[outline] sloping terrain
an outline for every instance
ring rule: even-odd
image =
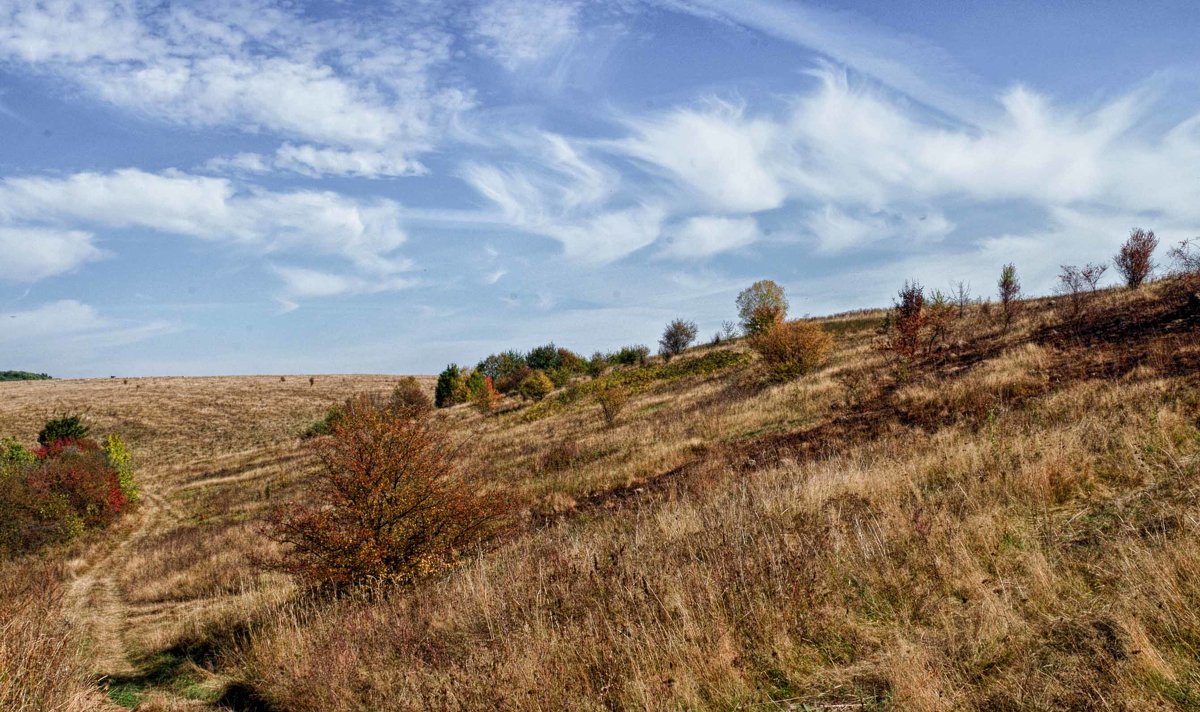
[[[387,392],[396,380],[382,377],[171,379],[1,384],[0,430],[29,438],[46,414],[84,406],[98,427],[122,430],[139,455],[146,505],[118,530],[83,545],[66,568],[63,606],[85,646],[85,659],[113,701],[155,710],[196,706],[278,710],[717,708],[987,710],[1200,708],[1200,487],[1200,313],[1168,283],[1098,294],[1084,315],[1065,319],[1048,299],[1030,303],[1012,327],[978,307],[956,322],[947,344],[900,370],[877,347],[881,312],[824,321],[837,340],[836,354],[820,372],[780,386],[765,381],[752,353],[739,342],[695,349],[673,362],[616,372],[560,390],[536,405],[508,401],[486,418],[465,405],[440,413],[488,478],[524,514],[510,541],[412,592],[385,592],[333,602],[299,598],[291,583],[252,564],[270,546],[257,529],[266,506],[303,495],[309,464],[297,435],[331,403],[357,391]],[[634,394],[614,426],[606,427],[593,393],[618,383]]]

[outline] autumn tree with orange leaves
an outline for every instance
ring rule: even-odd
[[[322,467],[313,482],[312,501],[278,507],[268,516],[266,534],[286,547],[283,556],[271,564],[313,586],[342,588],[376,581],[408,585],[450,566],[461,553],[495,539],[507,517],[498,497],[472,492],[472,477],[463,467],[464,458],[427,409],[384,407],[364,396],[351,399],[328,436],[315,439],[309,444]]]

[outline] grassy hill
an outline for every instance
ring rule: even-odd
[[[535,406],[508,399],[493,416],[460,405],[437,414],[522,515],[509,540],[410,592],[379,590],[333,601],[300,596],[291,580],[253,565],[275,546],[261,533],[262,514],[275,503],[303,497],[314,465],[296,436],[330,404],[354,392],[387,393],[397,379],[384,377],[159,379],[7,385],[0,432],[31,438],[48,400],[87,409],[99,427],[121,429],[140,458],[145,506],[119,531],[80,543],[36,590],[21,589],[16,567],[0,572],[7,600],[43,600],[39,607],[0,606],[0,624],[19,631],[25,677],[95,706],[81,682],[101,676],[109,700],[144,709],[729,709],[892,710],[1200,709],[1200,534],[1196,484],[1200,457],[1200,313],[1169,281],[1138,290],[1102,292],[1076,317],[1052,300],[1029,301],[1011,327],[980,306],[954,321],[948,345],[898,369],[878,347],[882,311],[824,320],[837,345],[831,362],[814,374],[780,385],[765,379],[757,357],[741,341],[692,350],[670,363],[620,370],[557,392]],[[610,428],[593,395],[614,381],[629,389],[632,399]],[[49,651],[30,620],[82,640],[84,657]],[[14,669],[17,653],[2,652],[0,670]]]

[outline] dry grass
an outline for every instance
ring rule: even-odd
[[[84,547],[63,576],[72,591],[59,607],[90,647],[93,673],[113,674],[116,692],[146,709],[181,709],[198,704],[279,710],[717,708],[985,710],[1200,709],[1200,532],[1197,509],[1200,321],[1166,300],[1167,286],[1153,284],[1136,292],[1108,292],[1083,322],[1061,325],[1049,300],[1030,302],[1010,329],[976,310],[956,324],[945,349],[913,364],[900,382],[873,344],[882,313],[861,313],[821,321],[837,342],[830,364],[800,381],[766,384],[752,362],[638,383],[616,426],[608,429],[593,398],[550,395],[553,407],[505,402],[490,416],[462,406],[438,414],[513,502],[533,512],[522,535],[413,592],[383,591],[334,603],[303,600],[287,580],[251,567],[251,555],[271,545],[257,531],[267,506],[302,494],[311,471],[294,438],[330,404],[356,391],[388,392],[395,378],[241,379],[187,379],[1,384],[0,430],[29,437],[45,414],[85,404],[100,429],[120,429],[142,460],[146,507],[110,538]],[[672,365],[712,353],[706,348],[689,351]],[[746,354],[744,343],[715,347]]]

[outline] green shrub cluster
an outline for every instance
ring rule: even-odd
[[[20,381],[43,380],[52,380],[52,377],[44,373],[35,373],[24,371],[7,370],[5,371],[0,371],[0,381]]]

